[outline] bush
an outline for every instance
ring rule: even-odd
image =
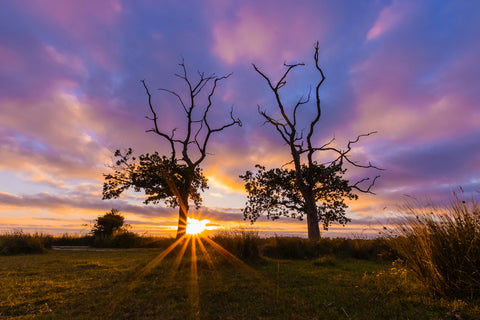
[[[46,235],[37,233],[33,234],[27,234],[20,230],[16,230],[2,235],[0,235],[0,254],[4,255],[25,254],[31,254],[44,253],[51,248],[53,237]]]
[[[334,238],[321,238],[317,243],[311,243],[308,239],[296,237],[274,237],[266,240],[266,243],[262,251],[263,255],[273,258],[284,259],[310,259],[325,256],[334,256],[338,258],[364,259],[369,260],[389,260],[393,261],[396,257],[384,239],[356,239]]]
[[[214,241],[225,249],[239,258],[244,260],[251,261],[259,260],[260,258],[259,244],[260,238],[257,231],[249,230],[240,229],[236,230],[223,231],[218,233],[211,237],[213,241]]]
[[[141,237],[133,232],[125,231],[117,232],[111,236],[106,237],[98,236],[94,237],[93,244],[94,247],[115,248],[128,248],[139,247],[141,242]]]
[[[94,236],[90,235],[86,235],[82,236],[75,235],[63,234],[62,236],[58,237],[58,236],[53,238],[53,240],[52,244],[58,246],[89,246],[93,245],[94,240]]]
[[[459,195],[454,193],[453,200],[450,205],[437,206],[431,205],[422,207],[411,205],[407,206],[407,213],[399,224],[390,234],[390,242],[392,246],[405,261],[407,266],[425,286],[444,296],[471,297],[479,294],[480,290],[480,210],[475,199],[468,201],[463,200],[463,191]]]
[[[390,260],[392,261],[396,259],[395,255],[388,246],[386,241],[383,239],[348,239],[338,238],[334,239],[324,238],[319,241],[318,250],[321,254],[325,254],[324,250],[328,254],[333,254],[342,258],[347,258],[369,260]]]
[[[95,247],[102,248],[166,248],[172,244],[175,240],[174,238],[164,237],[158,237],[152,236],[140,235],[136,233],[124,230],[119,232],[114,233],[111,237],[92,237],[91,245]]]
[[[102,216],[97,217],[97,218],[91,232],[93,233],[95,237],[111,237],[114,233],[126,230],[124,224],[125,218],[120,214],[118,209],[112,209],[108,212],[107,212]]]
[[[262,251],[263,255],[273,258],[284,259],[303,259],[312,258],[316,256],[315,244],[313,244],[307,239],[296,237],[280,237],[276,236],[268,239]]]

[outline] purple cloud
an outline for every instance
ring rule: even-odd
[[[244,193],[239,175],[258,163],[273,167],[289,162],[288,150],[272,128],[264,126],[256,105],[275,113],[274,98],[263,80],[250,65],[254,63],[275,80],[283,73],[283,62],[305,62],[306,66],[292,73],[281,93],[285,102],[294,103],[314,85],[318,76],[312,68],[313,43],[320,41],[320,63],[328,78],[321,90],[323,115],[315,138],[319,145],[334,137],[340,147],[359,134],[374,131],[379,132],[361,142],[353,153],[358,161],[372,161],[386,170],[376,189],[377,197],[366,196],[351,205],[352,215],[359,223],[365,219],[385,219],[384,207],[393,208],[407,194],[444,198],[459,184],[471,193],[480,189],[480,114],[478,110],[480,73],[477,61],[480,51],[477,39],[480,27],[476,14],[480,7],[476,2],[400,1],[366,3],[346,1],[325,2],[259,1],[228,2],[213,0],[201,3],[191,1],[162,3],[143,1],[132,3],[117,1],[32,1],[4,3],[0,15],[0,173],[7,172],[13,181],[0,181],[0,203],[10,209],[0,211],[0,218],[12,225],[13,212],[41,210],[54,221],[58,210],[77,210],[88,217],[98,210],[108,210],[114,203],[101,201],[100,188],[114,149],[133,147],[137,153],[157,151],[167,154],[169,146],[157,136],[145,132],[152,124],[144,117],[149,115],[145,92],[139,81],[145,79],[151,89],[166,130],[181,125],[182,113],[175,100],[156,89],[165,88],[182,92],[184,83],[174,76],[183,57],[192,78],[199,71],[221,75],[233,72],[233,76],[219,86],[211,122],[223,123],[232,105],[244,124],[213,138],[204,170],[212,183],[210,206],[201,210],[217,221],[240,223],[241,218],[236,209],[216,209],[228,206],[235,207]],[[116,202],[135,219],[172,219],[176,210],[143,206],[132,196]],[[307,125],[313,106],[306,106],[301,120]],[[370,174],[351,169],[348,174],[351,180]],[[80,182],[99,188],[87,191],[79,187]],[[17,192],[27,184],[31,193]],[[286,223],[274,228],[287,232]],[[290,225],[297,231],[304,225]],[[261,228],[270,228],[265,221]]]

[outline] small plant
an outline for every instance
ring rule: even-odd
[[[410,203],[407,207],[407,213],[390,235],[391,245],[405,261],[406,264],[421,282],[428,288],[443,296],[468,297],[478,296],[480,292],[480,211],[477,203],[473,197],[470,201],[464,200],[462,188],[459,193],[453,193],[453,200],[450,205],[437,206],[433,205],[423,206],[415,206]]]
[[[408,281],[408,271],[402,259],[394,260],[389,268],[378,272],[369,273],[365,272],[362,280],[364,286],[369,286],[380,294],[387,296],[398,295],[402,293],[406,294],[413,293],[412,291],[414,287],[411,282]]]
[[[328,255],[329,256],[324,256],[316,259],[312,262],[314,266],[323,267],[328,267],[335,266],[336,264],[336,262],[335,257]]]

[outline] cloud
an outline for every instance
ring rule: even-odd
[[[281,4],[283,10],[270,10],[279,4],[275,1],[266,1],[261,3],[246,1],[239,7],[232,8],[227,5],[216,9],[218,18],[214,20],[212,27],[213,37],[212,53],[220,57],[225,64],[245,63],[254,62],[260,65],[280,67],[283,62],[298,58],[297,54],[310,47],[314,41],[321,39],[324,32],[323,23],[328,19],[321,19],[328,16],[327,11],[313,13],[308,7],[299,5],[293,2],[286,1]],[[224,15],[225,11],[230,11],[235,10],[235,15]]]
[[[374,190],[378,195],[376,200],[367,196],[352,204],[352,214],[364,220],[370,215],[384,215],[383,207],[396,202],[405,194],[430,193],[436,198],[447,195],[457,183],[477,191],[480,179],[478,150],[480,114],[478,110],[480,74],[477,61],[479,54],[477,4],[400,1],[370,3],[341,1],[330,2],[306,1],[230,1],[210,0],[201,4],[190,2],[158,4],[146,2],[132,4],[116,0],[75,2],[54,0],[46,5],[43,1],[31,0],[28,6],[14,2],[5,4],[0,13],[0,90],[0,173],[16,181],[4,183],[1,199],[10,212],[26,212],[48,216],[82,213],[89,217],[119,205],[137,220],[175,220],[177,210],[140,205],[141,199],[130,195],[114,201],[102,201],[99,188],[114,150],[132,146],[137,154],[158,150],[162,154],[169,154],[168,144],[156,135],[144,133],[153,124],[143,116],[149,115],[145,93],[139,81],[146,78],[154,94],[154,101],[162,118],[162,128],[169,132],[183,120],[182,108],[154,89],[159,87],[184,90],[184,83],[174,77],[183,54],[191,75],[197,70],[225,74],[233,71],[234,75],[219,86],[211,119],[215,124],[224,122],[232,105],[244,124],[243,128],[230,128],[212,138],[207,159],[202,165],[211,182],[213,195],[204,195],[213,215],[240,223],[236,209],[216,208],[234,206],[245,196],[239,175],[259,164],[275,168],[290,160],[289,151],[273,128],[265,125],[257,112],[257,104],[275,116],[274,98],[263,79],[252,70],[253,61],[275,80],[284,72],[283,62],[306,62],[306,67],[293,73],[281,93],[286,102],[295,102],[319,76],[311,73],[313,42],[320,40],[320,61],[328,77],[321,91],[323,114],[315,141],[320,145],[335,136],[339,146],[358,134],[376,130],[380,132],[358,144],[353,158],[364,163],[370,160],[386,169]],[[351,169],[348,173],[352,179],[363,176],[364,172]],[[308,122],[310,114],[307,107],[302,120]]]
[[[35,0],[30,2],[29,6],[22,8],[35,18],[40,18],[44,24],[49,24],[59,29],[60,32],[74,40],[82,43],[88,50],[88,55],[101,66],[112,71],[116,64],[117,60],[111,57],[116,57],[115,50],[115,46],[112,40],[109,36],[109,29],[119,23],[123,13],[123,7],[120,1],[116,0],[99,1],[89,0],[80,3],[58,0],[51,1],[48,6],[41,1]]]
[[[391,5],[386,7],[382,9],[379,15],[372,28],[368,31],[367,36],[367,40],[371,40],[379,37],[393,28],[401,22],[405,22],[405,15],[411,10],[412,2],[404,1],[399,1],[395,0]]]
[[[21,100],[1,101],[4,114],[0,120],[4,142],[0,147],[4,156],[0,168],[6,170],[22,170],[32,175],[35,180],[51,176],[62,179],[98,179],[108,159],[110,151],[100,144],[92,135],[94,135],[92,128],[88,126],[89,118],[84,116],[88,113],[89,106],[83,105],[72,96],[64,94],[58,94],[47,100],[38,102]]]

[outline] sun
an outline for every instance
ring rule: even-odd
[[[191,235],[197,235],[208,229],[206,225],[211,222],[208,219],[200,220],[193,218],[187,218],[186,234]]]

